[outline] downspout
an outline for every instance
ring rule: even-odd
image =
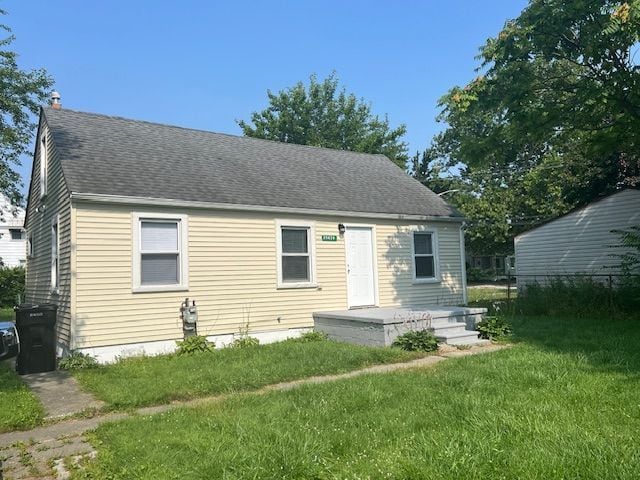
[[[69,349],[71,353],[77,348],[77,289],[77,260],[76,256],[77,244],[77,233],[76,210],[73,204],[73,200],[69,196],[69,208],[70,219],[69,223],[70,229],[70,246],[69,250],[70,258],[70,317]]]
[[[462,277],[463,299],[463,303],[467,306],[467,290],[466,267],[466,256],[465,247],[464,234],[463,229],[464,223],[460,225],[459,235],[460,241],[460,249],[461,269]]]

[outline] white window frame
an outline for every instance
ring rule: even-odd
[[[16,241],[20,241],[25,240],[24,235],[24,230],[19,228],[9,228],[9,230],[10,240],[15,242]],[[13,238],[13,232],[16,231],[20,232],[20,238],[16,239]]]
[[[47,193],[47,181],[48,159],[48,151],[47,132],[45,128],[43,128],[39,139],[39,152],[40,174],[40,197],[41,199],[45,197]]]
[[[433,283],[437,283],[441,281],[440,276],[438,243],[438,235],[436,230],[416,229],[411,232],[410,240],[411,244],[411,265],[413,284]],[[416,273],[416,263],[415,261],[416,257],[428,257],[433,256],[434,260],[434,277],[417,277]],[[415,234],[431,234],[433,254],[416,254],[415,249]]]
[[[292,220],[276,220],[276,245],[277,289],[306,288],[313,288],[317,287],[316,266],[315,229],[315,223],[310,221]],[[306,282],[284,282],[282,276],[282,258],[283,254],[282,249],[282,229],[287,227],[296,228],[307,228],[307,240],[309,260],[309,273],[310,279]]]
[[[188,237],[188,215],[151,212],[132,212],[132,291],[135,293],[154,292],[187,291],[189,287]],[[179,282],[176,284],[162,285],[141,285],[141,255],[144,253],[141,248],[141,225],[142,221],[162,221],[177,222],[178,226],[178,251],[179,259],[178,270]]]
[[[50,272],[50,288],[52,293],[56,294],[59,292],[60,280],[60,228],[59,215],[57,215],[52,218],[50,231],[51,245]]]

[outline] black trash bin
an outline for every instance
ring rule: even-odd
[[[57,306],[53,304],[22,304],[15,308],[16,324],[20,341],[20,351],[16,363],[16,370],[20,374],[38,373],[52,371],[56,369],[55,327],[57,310]]]

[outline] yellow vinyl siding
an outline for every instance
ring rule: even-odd
[[[26,268],[25,302],[30,303],[53,303],[58,305],[58,313],[56,329],[58,345],[65,349],[70,348],[71,336],[71,290],[72,286],[71,263],[71,210],[68,190],[63,175],[57,152],[50,133],[47,129],[48,160],[47,177],[47,194],[42,200],[40,193],[40,158],[39,151],[40,145],[39,136],[36,146],[26,221],[27,233],[32,236],[33,255],[27,259]],[[58,255],[59,283],[57,294],[51,292],[51,229],[53,219],[59,215],[58,229],[60,242]],[[41,120],[40,132],[45,126],[45,121]]]
[[[377,226],[378,266],[379,290],[380,306],[460,305],[463,301],[461,257],[460,259],[460,228],[459,224],[429,222],[423,225],[382,224]],[[413,283],[412,232],[420,229],[424,229],[437,232],[438,243],[437,247],[440,277],[441,281],[433,283]]]
[[[76,243],[76,267],[75,328],[76,346],[84,348],[160,340],[180,339],[183,332],[178,308],[185,296],[196,300],[199,314],[198,333],[209,335],[236,333],[246,320],[254,332],[313,326],[312,311],[345,309],[347,305],[345,254],[343,239],[339,237],[337,242],[321,242],[322,234],[337,235],[337,223],[350,223],[347,218],[309,217],[260,213],[173,209],[86,204],[75,204]],[[431,224],[429,228],[438,228],[440,244],[442,284],[413,285],[411,281],[411,246],[404,234],[397,235],[398,222],[386,221],[375,224],[380,306],[393,306],[411,302],[452,304],[461,302],[459,226],[455,224]],[[132,212],[188,214],[189,291],[185,292],[156,292],[132,293]],[[276,220],[315,221],[316,268],[317,288],[277,289]],[[400,268],[404,255],[409,269]],[[395,240],[399,243],[399,253],[393,252]],[[354,223],[375,223],[368,220]]]

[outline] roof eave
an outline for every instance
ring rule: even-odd
[[[279,213],[309,215],[383,219],[400,220],[433,221],[460,223],[464,222],[464,217],[458,216],[445,216],[374,212],[359,212],[289,207],[258,205],[250,205],[193,201],[172,199],[144,197],[124,196],[89,193],[71,192],[71,200],[78,202],[146,206],[172,208],[189,208],[198,209]]]

